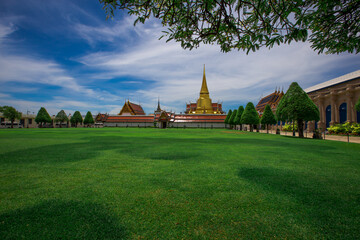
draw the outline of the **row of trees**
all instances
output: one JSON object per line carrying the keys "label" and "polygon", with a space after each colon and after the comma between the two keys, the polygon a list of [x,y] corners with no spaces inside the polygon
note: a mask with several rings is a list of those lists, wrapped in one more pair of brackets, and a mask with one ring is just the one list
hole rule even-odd
{"label": "row of trees", "polygon": [[[277,107],[276,114],[276,118],[269,105],[266,106],[261,119],[260,119],[258,114],[253,104],[250,101],[246,106],[244,110],[241,105],[238,110],[231,111],[230,110],[224,122],[231,125],[250,124],[250,131],[253,131],[253,126],[260,123],[267,126],[267,132],[270,124],[276,124],[277,120],[280,121],[297,122],[299,137],[303,137],[303,126],[305,121],[313,121],[311,120],[319,121],[320,117],[319,111],[317,107],[313,102],[297,83],[293,82],[290,86],[288,90],[285,94],[281,99]],[[360,109],[360,98],[356,106],[356,107]]]}
{"label": "row of trees", "polygon": [[[68,123],[69,121],[76,126],[79,124],[77,123],[83,123],[88,125],[93,124],[95,122],[92,115],[90,111],[88,111],[85,117],[85,119],[83,119],[79,111],[75,111],[75,112],[71,118],[69,119],[64,110],[62,110],[56,115],[55,120],[55,122],[59,122],[61,128],[63,123]],[[9,106],[3,106],[1,107],[0,108],[0,112],[3,114],[4,118],[9,119],[11,122],[11,128],[13,128],[14,121],[17,119],[21,119],[22,115],[22,113],[18,111],[13,107]],[[36,116],[35,121],[41,127],[42,127],[47,123],[52,123],[52,120],[46,109],[43,107],[41,107]]]}
{"label": "row of trees", "polygon": [[249,124],[250,126],[250,131],[252,132],[254,128],[254,125],[256,125],[260,123],[266,125],[267,127],[267,133],[269,124],[276,124],[276,120],[274,114],[273,114],[269,105],[266,105],[264,112],[261,118],[262,119],[260,119],[258,114],[253,104],[254,103],[249,102],[246,106],[245,109],[241,105],[237,110],[231,111],[233,110],[229,110],[228,114],[225,120],[225,123],[230,125],[231,126],[236,125],[240,125],[240,130],[242,130],[242,124]]}
{"label": "row of trees", "polygon": [[[70,121],[71,123],[75,125],[76,128],[79,123],[81,124],[83,123],[88,125],[94,123],[94,120],[92,115],[90,111],[88,111],[85,117],[85,119],[83,119],[79,111],[75,111],[73,115],[71,116]],[[35,119],[36,123],[37,123],[41,126],[40,127],[44,126],[44,124],[53,122],[50,116],[44,107],[41,107]],[[55,117],[55,122],[59,122],[60,123],[60,127],[61,129],[63,123],[68,123],[69,119],[64,110],[61,110]]]}

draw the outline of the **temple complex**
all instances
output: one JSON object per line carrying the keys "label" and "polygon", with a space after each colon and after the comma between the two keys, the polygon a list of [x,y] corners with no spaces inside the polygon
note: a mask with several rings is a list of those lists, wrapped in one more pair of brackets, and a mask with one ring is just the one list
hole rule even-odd
{"label": "temple complex", "polygon": [[187,104],[185,114],[179,114],[162,110],[160,106],[160,100],[158,99],[157,107],[154,111],[154,114],[146,115],[141,106],[133,103],[128,100],[124,104],[119,114],[118,115],[98,114],[96,118],[96,122],[104,126],[113,127],[151,127],[166,128],[170,127],[181,128],[224,128],[225,126],[224,119],[225,121],[226,116],[222,110],[222,105],[218,103],[212,103],[210,98],[205,75],[205,65],[204,70],[202,84],[199,98],[196,103]]}
{"label": "temple complex", "polygon": [[222,110],[222,105],[218,103],[212,103],[212,101],[209,95],[209,91],[207,85],[205,71],[205,64],[204,66],[203,78],[202,83],[199,99],[198,98],[197,103],[192,103],[186,104],[186,109],[185,114],[221,114],[225,113]]}

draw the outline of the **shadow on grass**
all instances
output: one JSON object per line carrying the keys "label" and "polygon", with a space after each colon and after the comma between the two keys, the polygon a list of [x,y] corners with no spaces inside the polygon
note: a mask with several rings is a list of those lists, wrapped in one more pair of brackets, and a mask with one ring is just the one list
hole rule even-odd
{"label": "shadow on grass", "polygon": [[110,215],[108,210],[104,209],[101,205],[90,203],[77,202],[71,201],[69,202],[55,201],[48,201],[32,207],[7,213],[0,215],[0,239],[125,239],[125,229],[119,224],[118,219]]}
{"label": "shadow on grass", "polygon": [[[44,162],[59,163],[75,161],[79,161],[92,158],[100,155],[102,151],[109,150],[114,150],[119,153],[142,158],[147,158],[153,160],[199,160],[208,158],[208,153],[217,148],[213,153],[217,153],[220,145],[223,149],[240,147],[245,148],[249,146],[259,147],[259,152],[266,147],[279,147],[288,148],[288,150],[307,151],[313,149],[313,145],[311,141],[300,142],[296,139],[293,141],[285,139],[272,139],[255,137],[233,138],[195,138],[157,137],[139,137],[117,136],[90,136],[92,137],[80,138],[82,142],[74,143],[61,143],[53,145],[42,146],[9,152],[0,154],[1,163],[21,163]],[[326,154],[327,151],[333,149],[333,147],[324,145],[319,145],[316,150]]]}
{"label": "shadow on grass", "polygon": [[304,173],[300,173],[293,171],[288,171],[272,168],[241,168],[238,176],[252,182],[261,187],[266,191],[283,194],[294,199],[294,202],[299,206],[293,216],[304,214],[308,217],[300,221],[305,221],[318,229],[320,233],[332,238],[339,239],[337,238],[353,239],[360,235],[360,230],[356,226],[360,223],[360,219],[356,212],[359,210],[360,198],[359,193],[354,192],[350,189],[344,191],[341,187],[333,188],[332,182],[337,182],[333,179],[320,179],[316,176]]}

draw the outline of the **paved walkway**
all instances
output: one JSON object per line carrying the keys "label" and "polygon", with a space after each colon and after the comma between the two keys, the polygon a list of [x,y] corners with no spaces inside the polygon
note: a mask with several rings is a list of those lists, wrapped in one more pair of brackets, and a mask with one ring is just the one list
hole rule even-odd
{"label": "paved walkway", "polygon": [[[325,135],[325,140],[330,140],[337,141],[348,142],[348,138],[347,136],[331,135]],[[349,142],[354,143],[359,143],[360,145],[360,137],[356,136],[350,136],[349,138]],[[308,138],[312,138],[312,132],[310,133],[306,133],[308,132],[304,131],[304,137]],[[281,131],[281,135],[292,136],[292,132],[287,132]],[[274,134],[277,132],[274,130],[269,130],[269,134]],[[260,130],[261,133],[266,133],[266,130]],[[296,133],[296,136],[298,136],[298,133]],[[324,134],[322,136],[324,139]]]}

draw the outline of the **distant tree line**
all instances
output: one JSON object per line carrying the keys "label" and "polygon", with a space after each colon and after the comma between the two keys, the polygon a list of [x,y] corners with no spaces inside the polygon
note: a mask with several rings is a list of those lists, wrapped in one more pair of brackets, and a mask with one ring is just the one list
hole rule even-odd
{"label": "distant tree line", "polygon": [[[55,122],[59,123],[60,128],[62,127],[63,123],[67,123],[67,127],[68,126],[69,121],[76,127],[80,124],[84,123],[88,126],[89,126],[95,122],[92,115],[90,111],[88,111],[86,115],[84,121],[83,119],[80,112],[79,111],[75,111],[71,118],[69,119],[64,110],[60,110],[62,111],[59,111],[55,118]],[[35,119],[36,123],[38,123],[40,127],[44,126],[44,124],[53,122],[50,116],[44,107],[41,107]]]}
{"label": "distant tree line", "polygon": [[[75,111],[71,118],[69,119],[64,110],[60,110],[55,117],[54,122],[59,123],[60,129],[65,122],[68,127],[70,121],[76,128],[78,124],[79,124],[83,123],[89,127],[90,125],[95,123],[94,119],[90,111],[88,111],[86,115],[84,121],[83,119],[80,112],[79,111]],[[17,119],[21,119],[22,115],[22,113],[17,111],[14,107],[8,106],[0,106],[0,111],[3,115],[3,117],[10,120],[11,122],[11,128],[13,128],[14,122]],[[47,111],[44,107],[41,107],[38,112],[35,118],[35,122],[39,125],[40,128],[46,126],[46,124],[51,124],[53,120],[52,119]]]}
{"label": "distant tree line", "polygon": [[[264,111],[260,119],[259,115],[252,102],[247,103],[245,110],[242,105],[237,109],[233,110],[229,110],[224,122],[232,127],[233,126],[240,125],[240,130],[242,130],[242,125],[246,124],[250,126],[250,131],[252,132],[255,126],[260,123],[266,126],[267,132],[268,134],[269,125],[276,124],[277,121],[283,121],[296,123],[299,134],[299,137],[303,137],[303,126],[306,121],[319,121],[320,117],[319,110],[303,89],[294,81],[281,99],[277,107],[276,116],[273,113],[270,106],[267,104]],[[65,122],[69,127],[69,122],[76,126],[83,123],[89,127],[89,126],[95,122],[93,117],[90,111],[88,111],[84,120],[79,111],[75,111],[71,118],[69,119],[64,110],[59,111],[54,120],[59,123],[60,129]],[[11,128],[13,128],[14,121],[17,119],[21,119],[22,114],[13,107],[9,106],[0,106],[0,111],[3,115],[3,116],[11,121]],[[41,107],[37,114],[35,121],[40,127],[44,127],[48,123],[52,123],[52,119],[44,107]],[[355,106],[356,110],[360,112],[360,100],[359,98]],[[295,131],[296,127],[292,127],[293,131]]]}

